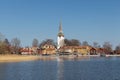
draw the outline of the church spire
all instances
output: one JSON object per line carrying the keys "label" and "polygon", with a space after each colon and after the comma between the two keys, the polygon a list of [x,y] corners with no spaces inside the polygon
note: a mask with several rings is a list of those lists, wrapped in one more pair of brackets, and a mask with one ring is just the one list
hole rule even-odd
{"label": "church spire", "polygon": [[59,31],[60,32],[62,33],[62,22],[60,20]]}
{"label": "church spire", "polygon": [[62,29],[62,22],[60,21],[59,27],[59,31],[58,35],[59,37],[64,36]]}

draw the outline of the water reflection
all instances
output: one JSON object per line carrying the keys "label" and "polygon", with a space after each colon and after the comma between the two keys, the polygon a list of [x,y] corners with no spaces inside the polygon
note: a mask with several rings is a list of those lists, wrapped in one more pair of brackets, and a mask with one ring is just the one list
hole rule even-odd
{"label": "water reflection", "polygon": [[5,79],[6,77],[7,65],[8,64],[5,64],[1,63],[0,66],[0,80],[7,80]]}
{"label": "water reflection", "polygon": [[63,79],[64,77],[64,61],[58,57],[57,58],[57,80],[65,80]]}

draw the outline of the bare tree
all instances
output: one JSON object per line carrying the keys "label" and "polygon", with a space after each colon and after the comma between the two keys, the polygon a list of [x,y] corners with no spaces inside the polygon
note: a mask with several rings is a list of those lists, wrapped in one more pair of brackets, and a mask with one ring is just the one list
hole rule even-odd
{"label": "bare tree", "polygon": [[5,37],[0,33],[0,54],[6,54],[10,53],[9,45],[6,44],[8,43],[4,42],[7,40],[6,39],[4,40]]}
{"label": "bare tree", "polygon": [[83,41],[82,45],[85,46],[89,46],[88,42],[87,41]]}
{"label": "bare tree", "polygon": [[104,48],[109,52],[107,53],[111,53],[112,51],[112,44],[109,42],[104,42],[103,47]]}
{"label": "bare tree", "polygon": [[21,43],[19,39],[17,38],[13,38],[15,39],[12,39],[11,43],[12,49],[12,53],[19,54],[20,47],[20,43]]}
{"label": "bare tree", "polygon": [[0,41],[4,41],[5,37],[1,32],[0,35]]}
{"label": "bare tree", "polygon": [[73,46],[80,46],[81,45],[80,41],[76,39],[72,39],[71,42]]}
{"label": "bare tree", "polygon": [[10,43],[8,39],[6,38],[4,41],[4,43],[8,46],[10,46]]}
{"label": "bare tree", "polygon": [[71,44],[70,40],[66,39],[64,41],[66,46],[70,46]]}
{"label": "bare tree", "polygon": [[116,46],[115,51],[117,54],[120,54],[120,44]]}
{"label": "bare tree", "polygon": [[4,43],[6,47],[6,53],[11,53],[10,50],[11,52],[10,47],[10,43],[8,39],[6,38],[4,41]]}
{"label": "bare tree", "polygon": [[34,47],[38,47],[39,41],[37,39],[33,39],[32,46]]}
{"label": "bare tree", "polygon": [[53,45],[56,47],[55,44],[54,40],[50,39],[45,39],[47,40],[42,41],[39,46],[40,47],[46,44]]}
{"label": "bare tree", "polygon": [[6,54],[6,46],[4,42],[0,41],[0,54]]}
{"label": "bare tree", "polygon": [[81,44],[79,40],[75,39],[70,39],[72,40],[65,39],[64,42],[65,40],[65,45],[68,46],[80,46]]}
{"label": "bare tree", "polygon": [[98,42],[93,42],[93,47],[98,48],[100,48],[100,46]]}

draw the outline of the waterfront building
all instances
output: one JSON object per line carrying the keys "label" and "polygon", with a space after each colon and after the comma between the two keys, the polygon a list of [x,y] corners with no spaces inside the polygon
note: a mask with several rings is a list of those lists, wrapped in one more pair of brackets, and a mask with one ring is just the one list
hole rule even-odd
{"label": "waterfront building", "polygon": [[48,44],[44,44],[46,45],[42,45],[40,51],[41,49],[41,53],[39,54],[46,55],[51,55],[56,53],[56,49],[54,45]]}
{"label": "waterfront building", "polygon": [[62,47],[58,50],[62,53],[76,54],[83,55],[88,55],[90,52],[91,47],[87,46],[64,46]]}

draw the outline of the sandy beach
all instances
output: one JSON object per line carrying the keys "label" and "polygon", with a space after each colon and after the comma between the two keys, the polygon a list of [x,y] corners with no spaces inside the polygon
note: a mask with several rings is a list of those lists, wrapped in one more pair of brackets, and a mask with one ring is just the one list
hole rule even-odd
{"label": "sandy beach", "polygon": [[15,62],[26,61],[37,60],[41,57],[38,56],[32,55],[0,55],[0,62]]}
{"label": "sandy beach", "polygon": [[[65,59],[76,59],[74,58],[79,59],[89,59],[91,57],[101,57],[98,55],[86,55],[78,56],[78,57],[71,55],[67,56],[54,56],[56,55],[52,56],[47,56],[33,55],[0,55],[0,62],[17,62],[26,61],[39,60],[55,60],[56,58],[56,61],[58,57],[60,57],[58,58],[62,60]],[[106,55],[106,57],[116,57],[114,56],[119,57],[120,57],[120,55]]]}
{"label": "sandy beach", "polygon": [[[59,57],[60,60],[67,59],[73,59],[77,57],[72,55],[67,56],[63,55],[65,56],[55,56],[57,55],[48,56],[34,55],[0,55],[0,62],[17,62],[26,61],[39,60],[47,61],[52,60],[57,60]],[[82,58],[88,58],[88,56],[80,56],[76,58],[84,59]]]}
{"label": "sandy beach", "polygon": [[56,56],[48,56],[34,55],[0,55],[0,63],[3,62],[20,62],[27,61],[40,60],[46,61],[51,60],[55,60],[56,58]]}

